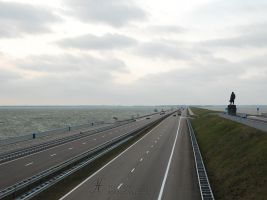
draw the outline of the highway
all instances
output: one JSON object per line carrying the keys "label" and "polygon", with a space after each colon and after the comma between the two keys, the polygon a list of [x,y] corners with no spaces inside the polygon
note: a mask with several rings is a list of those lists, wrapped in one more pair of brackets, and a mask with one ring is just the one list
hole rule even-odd
{"label": "highway", "polygon": [[258,116],[248,115],[247,118],[250,119],[259,121],[267,123],[267,118],[265,117]]}
{"label": "highway", "polygon": [[223,114],[220,114],[218,115],[226,119],[238,122],[243,124],[257,129],[262,131],[267,132],[267,122],[251,119],[239,117],[240,116],[233,116],[225,114],[221,113]]}
{"label": "highway", "polygon": [[0,164],[0,191],[14,184],[32,176],[41,172],[53,166],[57,165],[86,151],[94,148],[110,140],[135,129],[158,119],[162,116],[158,114],[150,117],[150,119],[142,118],[144,119],[139,119],[135,122],[130,123],[125,125],[95,134],[67,143],[59,145],[55,147],[42,151],[23,157],[7,162]]}
{"label": "highway", "polygon": [[194,159],[189,133],[185,118],[182,113],[182,117],[172,115],[163,121],[149,132],[93,174],[62,197],[60,200],[86,200],[90,199],[95,200],[173,200],[196,200],[201,199]]}

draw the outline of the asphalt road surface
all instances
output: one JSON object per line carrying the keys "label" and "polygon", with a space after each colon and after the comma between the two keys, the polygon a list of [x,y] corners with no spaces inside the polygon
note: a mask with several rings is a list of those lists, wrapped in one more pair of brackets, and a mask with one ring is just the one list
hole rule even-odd
{"label": "asphalt road surface", "polygon": [[170,116],[132,145],[77,186],[61,198],[61,200],[140,200],[196,200],[201,199],[200,194],[194,160],[190,138],[185,117]]}
{"label": "asphalt road surface", "polygon": [[88,150],[98,146],[110,140],[144,125],[161,117],[163,117],[158,114],[150,117],[150,119],[143,118],[139,119],[135,122],[130,123],[110,130],[105,131],[80,139],[67,143],[33,154],[7,162],[0,164],[0,190],[1,190],[18,182],[30,177],[62,162],[66,160],[76,156]]}
{"label": "asphalt road surface", "polygon": [[233,116],[225,114],[219,114],[219,116],[220,116],[227,119],[238,122],[243,124],[257,129],[262,131],[267,132],[267,122],[265,122],[257,120],[250,119],[246,118],[242,118],[237,116]]}

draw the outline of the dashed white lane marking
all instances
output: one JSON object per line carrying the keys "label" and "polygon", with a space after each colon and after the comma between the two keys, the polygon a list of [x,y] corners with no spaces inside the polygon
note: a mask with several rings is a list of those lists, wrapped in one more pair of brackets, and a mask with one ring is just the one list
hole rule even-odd
{"label": "dashed white lane marking", "polygon": [[118,187],[116,188],[119,190],[123,184],[124,183],[120,183]]}
{"label": "dashed white lane marking", "polygon": [[155,145],[151,145],[151,148],[155,147],[153,146]]}
{"label": "dashed white lane marking", "polygon": [[67,149],[71,150],[74,149],[72,148],[74,147],[71,147]]}
{"label": "dashed white lane marking", "polygon": [[50,156],[52,157],[56,155],[57,154],[51,154]]}
{"label": "dashed white lane marking", "polygon": [[146,151],[146,154],[150,153],[148,152],[150,151]]}
{"label": "dashed white lane marking", "polygon": [[157,143],[157,140],[155,140],[155,143]]}
{"label": "dashed white lane marking", "polygon": [[96,138],[93,139],[96,140]]}
{"label": "dashed white lane marking", "polygon": [[134,167],[131,171],[131,173],[133,173],[135,169]]}
{"label": "dashed white lane marking", "polygon": [[25,164],[25,166],[28,166],[33,164],[33,162],[32,162]]}
{"label": "dashed white lane marking", "polygon": [[103,134],[102,138],[106,137],[104,136]]}
{"label": "dashed white lane marking", "polygon": [[141,158],[140,161],[141,163],[143,160],[143,158]]}
{"label": "dashed white lane marking", "polygon": [[85,142],[82,143],[83,145],[87,143]]}

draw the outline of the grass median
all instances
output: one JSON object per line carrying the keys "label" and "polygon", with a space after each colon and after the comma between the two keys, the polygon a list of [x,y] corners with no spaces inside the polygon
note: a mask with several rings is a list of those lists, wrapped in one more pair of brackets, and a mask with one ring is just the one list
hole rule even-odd
{"label": "grass median", "polygon": [[267,133],[220,117],[213,111],[197,108],[190,108],[197,116],[195,119],[191,120],[200,148],[214,194],[216,199],[237,200],[248,200],[255,199],[260,200],[267,199]]}

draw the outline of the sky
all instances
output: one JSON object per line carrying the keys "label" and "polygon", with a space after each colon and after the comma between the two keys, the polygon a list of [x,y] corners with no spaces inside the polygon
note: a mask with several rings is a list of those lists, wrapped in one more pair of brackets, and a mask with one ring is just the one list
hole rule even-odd
{"label": "sky", "polygon": [[0,105],[164,105],[199,104],[197,105],[228,104],[232,90],[236,93],[236,104],[267,104],[267,0],[261,0],[146,0],[12,0],[0,1]]}

